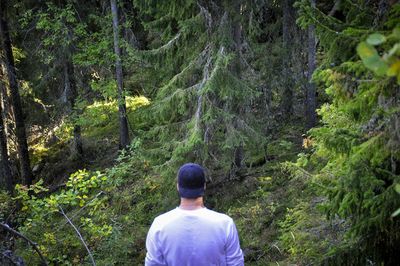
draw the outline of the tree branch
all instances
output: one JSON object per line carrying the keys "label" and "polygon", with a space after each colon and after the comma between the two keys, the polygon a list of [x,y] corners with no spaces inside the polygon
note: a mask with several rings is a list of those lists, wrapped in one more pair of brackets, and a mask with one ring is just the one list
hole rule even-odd
{"label": "tree branch", "polygon": [[79,231],[76,227],[68,217],[63,210],[61,206],[59,206],[60,212],[64,217],[67,221],[73,228],[77,234],[82,243],[86,249],[88,253],[91,260],[93,266],[96,266],[96,264],[92,255],[92,254],[83,238]]}
{"label": "tree branch", "polygon": [[28,238],[17,231],[13,229],[8,225],[3,223],[0,223],[0,226],[6,230],[7,231],[21,238],[22,238],[29,243],[38,254],[39,255],[42,262],[42,265],[46,265],[47,266],[48,264],[45,259],[41,252],[40,251],[37,245],[38,244],[34,242],[29,239]]}

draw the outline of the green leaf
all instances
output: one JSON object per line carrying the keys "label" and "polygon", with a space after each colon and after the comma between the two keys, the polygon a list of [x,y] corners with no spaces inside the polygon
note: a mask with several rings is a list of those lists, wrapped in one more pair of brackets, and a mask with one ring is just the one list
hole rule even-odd
{"label": "green leaf", "polygon": [[362,59],[364,58],[368,58],[377,55],[377,52],[375,48],[365,42],[361,42],[357,47],[357,51],[359,55]]}
{"label": "green leaf", "polygon": [[389,57],[393,56],[394,55],[400,55],[400,43],[396,43],[389,51],[390,52],[386,55]]}
{"label": "green leaf", "polygon": [[380,76],[385,75],[388,69],[388,66],[378,54],[375,48],[371,45],[365,42],[361,42],[357,47],[357,51],[363,62],[366,67],[371,70],[375,72],[375,74],[379,75]]}
{"label": "green leaf", "polygon": [[384,35],[377,33],[376,33],[369,35],[369,36],[366,41],[368,44],[376,46],[377,45],[379,45],[385,42],[386,41],[386,37]]}
{"label": "green leaf", "polygon": [[[400,61],[399,59],[395,59],[397,60],[392,64],[390,66],[387,72],[387,75],[390,76],[396,76],[400,74]],[[400,187],[399,190],[400,192]]]}
{"label": "green leaf", "polygon": [[400,40],[400,28],[394,28],[392,34],[393,37]]}
{"label": "green leaf", "polygon": [[396,192],[400,194],[400,184],[396,184],[395,189]]}

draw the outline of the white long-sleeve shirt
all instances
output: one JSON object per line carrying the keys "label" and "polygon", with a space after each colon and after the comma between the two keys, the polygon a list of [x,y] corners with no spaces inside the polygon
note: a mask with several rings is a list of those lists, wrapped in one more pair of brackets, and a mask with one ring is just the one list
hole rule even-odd
{"label": "white long-sleeve shirt", "polygon": [[145,261],[145,266],[208,266],[217,265],[221,266],[230,265],[240,266],[244,265],[244,260],[242,251],[240,247],[238,235],[236,227],[233,221],[229,216],[204,208],[193,210],[185,210],[176,208],[155,218],[148,233],[146,243],[147,253]]}

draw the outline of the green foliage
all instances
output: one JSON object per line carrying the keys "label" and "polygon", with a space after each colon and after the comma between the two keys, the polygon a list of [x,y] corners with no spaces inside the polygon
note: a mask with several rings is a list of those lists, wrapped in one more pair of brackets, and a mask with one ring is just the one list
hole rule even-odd
{"label": "green foliage", "polygon": [[[376,74],[380,76],[385,75],[391,77],[396,77],[399,85],[400,83],[400,28],[395,28],[392,33],[392,34],[387,37],[383,36],[385,35],[375,33],[370,35],[365,42],[362,42],[358,45],[357,50],[365,66]],[[381,56],[379,56],[378,52],[374,46],[380,45],[386,42],[387,39],[390,39],[393,44],[392,47]]]}
{"label": "green foliage", "polygon": [[[53,265],[77,265],[88,263],[87,254],[75,232],[67,223],[61,212],[61,208],[79,229],[99,265],[142,264],[145,256],[145,237],[151,221],[155,216],[176,206],[176,168],[182,162],[197,161],[209,168],[212,181],[219,185],[208,192],[205,202],[216,210],[226,212],[235,219],[246,255],[246,264],[263,265],[273,262],[285,264],[395,264],[391,260],[398,250],[393,243],[399,243],[399,172],[400,154],[399,125],[400,35],[399,26],[400,4],[389,1],[388,11],[381,9],[380,1],[338,1],[334,11],[332,1],[317,1],[317,7],[311,7],[309,0],[296,1],[293,13],[302,29],[314,24],[318,37],[318,68],[312,79],[318,85],[320,125],[303,138],[303,148],[295,163],[278,164],[279,160],[291,160],[299,150],[303,128],[282,123],[280,106],[287,96],[283,92],[289,87],[293,92],[293,119],[301,123],[306,61],[305,42],[306,33],[293,26],[290,30],[290,48],[282,46],[283,1],[169,1],[140,0],[120,2],[124,79],[130,129],[134,139],[128,148],[120,152],[114,166],[107,169],[100,163],[92,164],[90,155],[105,159],[109,165],[114,158],[118,128],[118,109],[113,67],[115,59],[112,42],[111,16],[108,3],[66,1],[62,2],[22,1],[14,5],[24,15],[19,21],[24,30],[12,36],[18,44],[13,49],[21,73],[33,80],[20,81],[23,97],[42,105],[51,120],[57,120],[62,112],[56,107],[63,78],[61,69],[66,59],[72,59],[79,95],[72,115],[63,118],[54,132],[63,144],[71,138],[74,125],[81,125],[87,162],[91,168],[99,167],[102,172],[81,170],[71,175],[64,188],[50,193],[42,180],[28,188],[18,184],[16,199],[0,192],[0,219],[7,219],[17,199],[22,209],[16,219],[20,230],[37,243]],[[47,147],[43,139],[32,144],[33,164],[40,162],[59,147]],[[249,167],[244,175],[235,180],[234,154],[240,148],[244,149],[244,161]],[[19,240],[17,252],[33,265],[38,263],[36,256]],[[286,73],[293,73],[293,83],[287,81]],[[110,141],[113,146],[105,145],[100,140]],[[62,182],[54,175],[54,182]]]}
{"label": "green foliage", "polygon": [[[115,137],[119,133],[114,130],[118,127],[118,105],[116,100],[112,100],[110,101],[97,101],[90,105],[86,105],[83,113],[76,119],[75,123],[81,126],[83,130],[83,135],[90,137]],[[146,106],[150,104],[149,100],[143,96],[136,97],[126,97],[126,105],[128,118],[132,121],[135,115],[136,111],[142,107]]]}
{"label": "green foliage", "polygon": [[[155,85],[153,79],[144,86],[156,86],[158,90],[146,115],[147,127],[151,129],[144,135],[144,141],[152,147],[151,156],[155,163],[173,168],[187,160],[202,162],[214,168],[222,167],[226,172],[232,166],[234,150],[241,144],[246,151],[262,147],[263,137],[255,126],[257,122],[249,119],[248,112],[252,103],[259,95],[254,86],[250,82],[252,75],[247,76],[234,70],[243,67],[236,51],[232,33],[235,18],[235,14],[214,14],[213,7],[198,5],[190,0],[181,4],[184,8],[176,9],[177,3],[156,3],[152,1],[139,1],[136,5],[140,13],[146,13],[150,15],[144,22],[147,28],[151,26],[151,33],[161,38],[152,38],[149,47],[153,49],[138,53],[142,60],[155,67],[141,69],[145,76],[155,76],[159,79]],[[218,26],[209,25],[213,20]],[[157,10],[160,6],[164,7],[163,11]],[[220,8],[225,8],[223,3]]]}
{"label": "green foliage", "polygon": [[[396,248],[391,244],[400,240],[398,220],[394,220],[390,215],[396,210],[400,203],[394,189],[400,178],[397,167],[399,160],[399,140],[395,133],[399,119],[398,93],[398,86],[392,77],[397,77],[398,45],[398,19],[395,15],[398,4],[394,5],[386,18],[386,23],[380,22],[378,11],[370,4],[365,2],[359,6],[352,6],[347,3],[342,3],[339,8],[345,15],[339,20],[327,15],[322,2],[315,8],[310,6],[309,1],[298,1],[296,4],[300,12],[299,23],[304,27],[314,23],[323,49],[321,66],[314,74],[314,81],[330,96],[331,102],[323,104],[318,112],[321,118],[321,125],[309,131],[311,143],[310,152],[299,157],[298,164],[304,169],[293,172],[296,177],[307,177],[309,184],[316,185],[313,195],[325,198],[322,210],[333,223],[340,218],[349,224],[337,246],[325,245],[324,253],[318,255],[307,252],[314,252],[325,243],[314,238],[307,231],[309,218],[299,218],[302,216],[313,215],[313,210],[308,203],[300,202],[294,209],[293,214],[287,217],[288,223],[283,224],[285,229],[283,240],[286,245],[301,258],[302,254],[311,260],[321,263],[339,264],[344,262],[348,264],[365,264],[367,259],[375,263],[391,264],[393,259],[389,254],[396,254]],[[300,243],[295,243],[295,237],[290,237],[291,232],[300,234]],[[369,18],[375,18],[373,31],[368,26]],[[354,50],[356,46],[361,62],[355,55]],[[291,221],[293,215],[299,217]],[[391,28],[386,28],[390,21]]]}
{"label": "green foliage", "polygon": [[9,219],[12,212],[13,208],[15,208],[15,201],[10,197],[9,193],[3,190],[0,190],[0,221],[6,221],[6,219]]}
{"label": "green foliage", "polygon": [[[41,52],[45,63],[49,64],[56,60],[58,56],[67,53],[71,53],[71,47],[81,38],[83,38],[87,36],[86,25],[79,21],[77,12],[72,3],[69,3],[62,7],[60,7],[51,2],[46,2],[46,8],[36,13],[35,16],[37,20],[36,27],[39,30],[43,31],[45,35],[43,42],[44,47],[55,51],[55,53],[48,53],[48,49],[42,49]],[[27,14],[31,16],[31,13]]]}
{"label": "green foliage", "polygon": [[[78,263],[84,261],[87,254],[80,252],[83,250],[82,245],[76,233],[70,226],[60,212],[65,211],[76,227],[78,227],[86,242],[93,248],[100,244],[98,242],[109,237],[113,230],[111,224],[110,218],[100,211],[107,208],[107,191],[109,182],[107,177],[99,172],[92,173],[85,170],[80,170],[71,175],[64,189],[59,192],[46,195],[48,189],[44,187],[42,180],[29,187],[18,185],[16,187],[16,198],[22,205],[21,214],[24,218],[23,226],[18,229],[24,234],[31,239],[35,239],[40,240],[40,249],[50,262],[55,264],[72,265],[71,262]],[[23,257],[31,257],[29,249],[23,249],[21,244],[19,250]]]}

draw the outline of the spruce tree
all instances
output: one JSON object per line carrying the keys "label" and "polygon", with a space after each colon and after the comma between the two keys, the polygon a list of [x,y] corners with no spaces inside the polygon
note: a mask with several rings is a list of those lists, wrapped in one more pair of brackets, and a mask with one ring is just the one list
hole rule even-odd
{"label": "spruce tree", "polygon": [[[331,101],[320,108],[321,126],[310,130],[315,150],[309,162],[316,168],[315,178],[324,186],[322,193],[330,199],[325,206],[327,215],[332,219],[340,217],[350,222],[350,228],[346,239],[332,251],[332,256],[325,262],[332,264],[344,263],[351,264],[366,264],[367,260],[373,263],[392,265],[396,264],[395,254],[399,253],[399,246],[392,244],[398,242],[400,238],[399,230],[400,226],[398,219],[392,219],[391,214],[400,206],[400,199],[394,188],[399,181],[399,139],[397,135],[399,116],[399,94],[398,85],[391,76],[396,76],[398,72],[394,71],[395,50],[400,38],[396,33],[399,26],[399,4],[392,3],[386,8],[379,8],[383,2],[362,2],[360,6],[345,2],[335,5],[327,1],[318,2],[317,6],[311,5],[308,0],[297,2],[301,15],[299,22],[305,27],[314,24],[321,46],[324,60],[318,70],[314,73],[315,79],[320,88],[325,90]],[[378,51],[385,56],[380,57]],[[315,165],[315,160],[321,163]]]}
{"label": "spruce tree", "polygon": [[[150,108],[152,127],[147,136],[152,143],[154,149],[151,153],[158,162],[168,166],[173,166],[184,161],[196,161],[212,169],[223,169],[222,177],[233,177],[248,155],[245,151],[252,147],[261,146],[262,136],[248,117],[253,101],[258,97],[258,92],[249,79],[255,75],[249,68],[243,44],[247,44],[246,35],[248,19],[244,13],[248,7],[240,1],[226,1],[219,4],[207,1],[200,3],[193,1],[173,2],[137,1],[136,6],[141,13],[148,15],[149,19],[144,22],[146,28],[157,29],[148,50],[139,52],[140,57],[154,65],[154,69],[145,69],[144,71],[155,71],[160,78],[159,82],[160,86]],[[162,46],[160,39],[164,42]]]}

